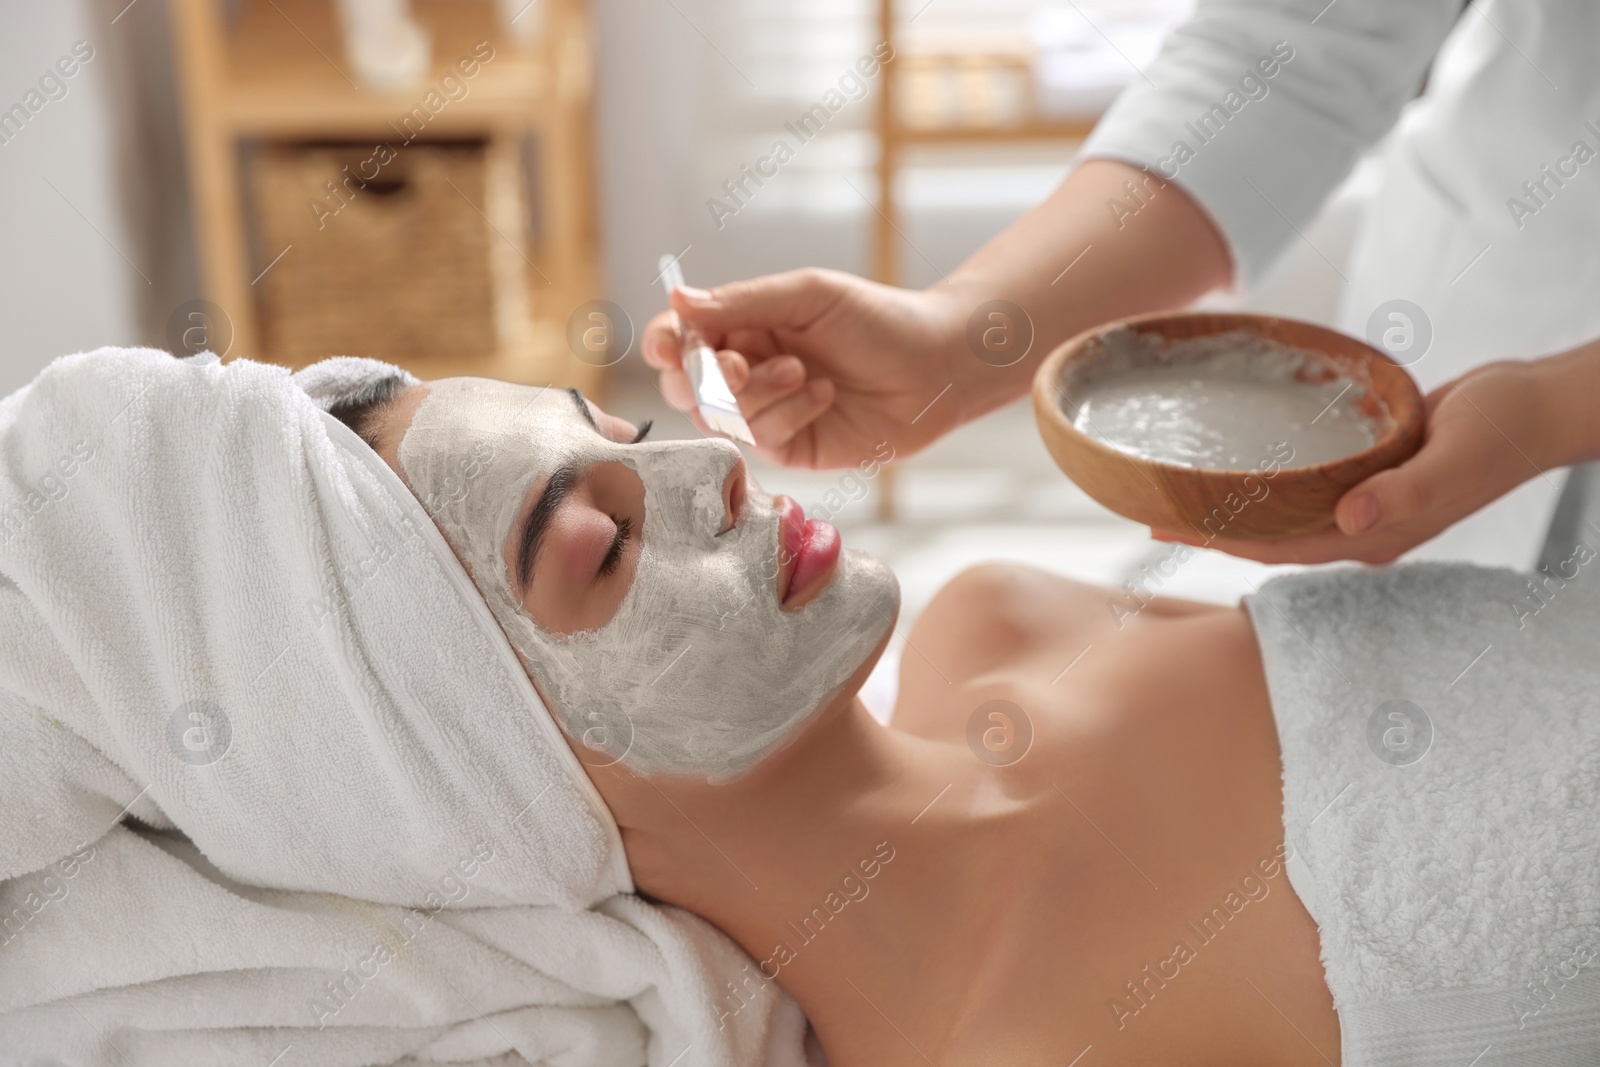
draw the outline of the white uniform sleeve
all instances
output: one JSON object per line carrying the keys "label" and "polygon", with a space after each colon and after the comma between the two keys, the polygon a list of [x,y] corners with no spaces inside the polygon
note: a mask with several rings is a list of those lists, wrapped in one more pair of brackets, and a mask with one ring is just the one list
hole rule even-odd
{"label": "white uniform sleeve", "polygon": [[1364,151],[1393,125],[1403,105],[1413,98],[1432,59],[1463,8],[1460,0],[1202,0],[1191,19],[1172,33],[1144,76],[1121,94],[1083,146],[1078,158],[1107,157],[1146,167],[1184,187],[1210,215],[1231,247],[1238,285],[1251,285],[1295,236]]}

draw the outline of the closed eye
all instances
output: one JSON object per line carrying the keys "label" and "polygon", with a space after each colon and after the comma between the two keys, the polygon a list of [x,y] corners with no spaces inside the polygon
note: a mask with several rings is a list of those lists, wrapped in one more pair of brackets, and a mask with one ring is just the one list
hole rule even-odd
{"label": "closed eye", "polygon": [[[518,540],[516,575],[516,588],[525,596],[531,579],[535,560],[555,514],[563,505],[567,497],[578,485],[580,474],[577,468],[568,465],[553,473],[525,523]],[[617,570],[628,541],[633,537],[633,522],[631,518],[611,515],[616,529],[598,569],[598,577],[609,577]],[[646,424],[630,444],[642,440],[650,427]]]}
{"label": "closed eye", "polygon": [[632,533],[632,521],[625,517],[620,519],[613,519],[616,525],[616,532],[609,549],[599,568],[599,576],[607,577],[614,573],[619,565],[624,548]]}

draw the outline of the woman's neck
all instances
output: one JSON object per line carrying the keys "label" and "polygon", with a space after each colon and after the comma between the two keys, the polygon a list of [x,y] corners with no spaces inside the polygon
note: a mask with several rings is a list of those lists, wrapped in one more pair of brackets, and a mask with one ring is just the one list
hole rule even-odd
{"label": "woman's neck", "polygon": [[[910,1011],[953,1022],[969,995],[990,907],[992,860],[1016,843],[1008,829],[1022,806],[1006,799],[989,769],[961,745],[931,741],[880,727],[856,699],[850,705],[809,730],[787,750],[745,779],[718,786],[644,783],[669,802],[655,805],[651,824],[624,831],[636,879],[643,891],[698,913],[734,938],[757,962],[727,988],[718,1009],[725,1019],[764,997],[774,980],[797,999],[827,1045],[830,1032],[880,1033],[908,1052],[902,1026],[928,1035],[927,1020],[904,1018]],[[916,1008],[901,1006],[900,997],[914,987]],[[950,968],[950,958],[966,958],[972,967]]]}

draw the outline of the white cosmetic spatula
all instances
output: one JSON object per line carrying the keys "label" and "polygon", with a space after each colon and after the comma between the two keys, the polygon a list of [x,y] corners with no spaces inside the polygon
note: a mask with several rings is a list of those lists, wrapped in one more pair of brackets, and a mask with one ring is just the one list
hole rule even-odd
{"label": "white cosmetic spatula", "polygon": [[[741,412],[711,348],[694,328],[679,319],[679,330],[683,348],[683,364],[689,376],[698,408],[704,422],[715,432],[754,445],[753,435]],[[663,285],[668,295],[685,284],[677,256],[663,255],[659,261]]]}

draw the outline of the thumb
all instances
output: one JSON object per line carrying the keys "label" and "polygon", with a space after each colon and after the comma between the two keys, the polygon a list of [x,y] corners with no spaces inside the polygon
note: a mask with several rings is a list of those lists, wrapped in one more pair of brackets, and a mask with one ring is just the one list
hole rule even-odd
{"label": "thumb", "polygon": [[1448,440],[1440,441],[1431,435],[1418,452],[1401,465],[1378,472],[1345,493],[1338,502],[1335,515],[1338,526],[1343,533],[1351,536],[1418,519],[1438,507],[1443,491],[1460,475]]}
{"label": "thumb", "polygon": [[837,299],[838,291],[829,281],[824,271],[803,269],[731,283],[708,290],[685,287],[675,290],[669,299],[673,310],[700,330],[714,347],[734,331],[750,329],[761,330],[804,327],[816,319]]}

